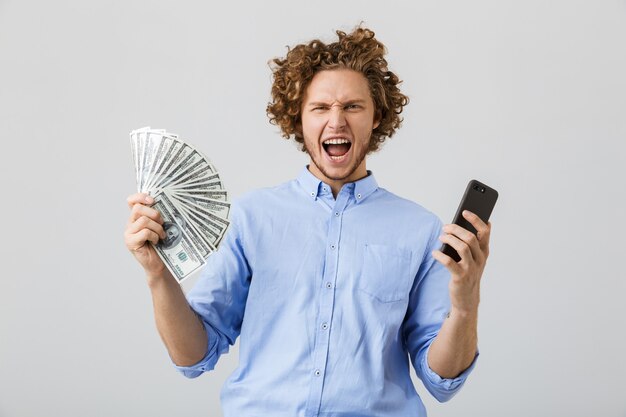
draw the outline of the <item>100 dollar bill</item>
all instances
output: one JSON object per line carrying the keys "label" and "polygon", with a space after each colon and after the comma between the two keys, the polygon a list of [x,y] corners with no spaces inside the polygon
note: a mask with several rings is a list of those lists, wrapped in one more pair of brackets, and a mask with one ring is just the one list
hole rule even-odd
{"label": "100 dollar bill", "polygon": [[155,203],[151,206],[160,213],[163,220],[163,227],[166,234],[166,238],[161,240],[154,246],[156,251],[170,271],[176,278],[179,282],[204,265],[205,261],[202,250],[197,248],[194,244],[194,239],[190,234],[189,225],[190,223],[186,216],[182,213],[168,197],[165,193],[160,193],[154,197]]}

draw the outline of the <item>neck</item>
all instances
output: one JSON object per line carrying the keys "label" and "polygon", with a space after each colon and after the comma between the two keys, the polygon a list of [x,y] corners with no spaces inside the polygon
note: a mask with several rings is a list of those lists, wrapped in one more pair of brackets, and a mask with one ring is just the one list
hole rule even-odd
{"label": "neck", "polygon": [[322,181],[328,184],[331,188],[334,198],[336,198],[339,192],[344,184],[354,182],[360,179],[364,178],[368,175],[366,167],[365,160],[362,161],[362,162],[348,177],[340,179],[329,178],[319,169],[315,163],[311,162],[308,166],[308,170],[315,176]]}

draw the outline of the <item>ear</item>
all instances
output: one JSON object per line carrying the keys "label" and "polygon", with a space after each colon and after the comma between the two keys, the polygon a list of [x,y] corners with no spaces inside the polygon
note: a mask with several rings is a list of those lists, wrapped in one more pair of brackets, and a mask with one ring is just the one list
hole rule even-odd
{"label": "ear", "polygon": [[380,111],[378,109],[375,113],[374,118],[372,130],[376,129],[379,126],[382,119],[382,115]]}
{"label": "ear", "polygon": [[294,129],[295,131],[296,136],[298,136],[302,137],[303,135],[302,127],[302,123],[300,118],[298,118],[295,123]]}

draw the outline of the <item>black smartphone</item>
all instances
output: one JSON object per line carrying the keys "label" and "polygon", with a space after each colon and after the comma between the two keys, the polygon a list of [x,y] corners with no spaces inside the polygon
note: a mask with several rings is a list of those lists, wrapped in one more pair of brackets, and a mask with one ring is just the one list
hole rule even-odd
{"label": "black smartphone", "polygon": [[[494,189],[476,180],[471,180],[468,184],[462,199],[452,222],[476,234],[477,230],[462,215],[463,210],[468,210],[476,214],[483,222],[487,223],[495,205],[499,193]],[[457,263],[462,259],[454,248],[447,244],[442,244],[440,251],[454,259]]]}

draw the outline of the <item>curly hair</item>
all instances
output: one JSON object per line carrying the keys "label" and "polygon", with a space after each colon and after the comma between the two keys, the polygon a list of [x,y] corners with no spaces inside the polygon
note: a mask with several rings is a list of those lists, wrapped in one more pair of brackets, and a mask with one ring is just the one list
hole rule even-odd
{"label": "curly hair", "polygon": [[402,81],[392,72],[388,70],[384,56],[387,52],[385,46],[376,39],[374,31],[358,26],[350,35],[337,29],[338,41],[326,44],[318,39],[288,49],[286,57],[271,59],[269,64],[273,74],[273,83],[271,91],[272,102],[268,103],[266,111],[271,123],[280,127],[283,137],[288,139],[293,135],[295,140],[303,146],[304,142],[303,135],[298,126],[301,119],[301,111],[304,95],[308,86],[316,73],[323,70],[341,69],[346,68],[362,73],[366,78],[374,104],[376,117],[380,122],[371,135],[368,153],[377,150],[387,137],[391,137],[400,126],[402,121],[400,114],[409,101],[408,97],[401,93],[398,86]]}

